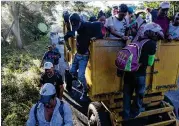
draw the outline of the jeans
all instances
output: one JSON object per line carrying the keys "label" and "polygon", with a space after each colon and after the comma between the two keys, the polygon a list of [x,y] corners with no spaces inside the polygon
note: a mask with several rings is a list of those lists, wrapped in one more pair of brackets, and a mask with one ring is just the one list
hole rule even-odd
{"label": "jeans", "polygon": [[[145,86],[146,76],[139,76],[134,73],[125,73],[124,77],[124,81],[123,96],[123,107],[124,113],[123,117],[124,119],[128,119],[133,115],[138,115],[142,110],[143,99],[145,91]],[[132,96],[134,91],[135,90],[136,95],[133,101],[132,106],[131,105]]]}
{"label": "jeans", "polygon": [[78,73],[78,78],[82,84],[83,86],[83,92],[87,92],[87,87],[85,75],[86,68],[89,58],[89,56],[87,55],[81,55],[77,53],[76,53],[73,61],[71,70],[70,71],[71,74],[76,75],[77,71],[78,70],[79,70]]}

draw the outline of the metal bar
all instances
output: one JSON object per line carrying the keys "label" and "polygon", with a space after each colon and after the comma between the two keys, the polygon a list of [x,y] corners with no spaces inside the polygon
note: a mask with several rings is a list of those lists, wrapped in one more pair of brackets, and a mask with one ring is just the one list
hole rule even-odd
{"label": "metal bar", "polygon": [[145,126],[167,126],[168,125],[176,122],[176,120],[172,119],[174,120],[169,120],[165,121],[152,124],[148,125]]}

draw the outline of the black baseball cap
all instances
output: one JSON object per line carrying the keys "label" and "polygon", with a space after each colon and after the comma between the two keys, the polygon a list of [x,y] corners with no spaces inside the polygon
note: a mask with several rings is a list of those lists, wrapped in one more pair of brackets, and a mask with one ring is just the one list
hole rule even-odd
{"label": "black baseball cap", "polygon": [[76,13],[74,13],[70,15],[70,22],[72,27],[72,31],[74,31],[78,30],[79,26],[80,21],[81,23],[81,19],[80,16]]}
{"label": "black baseball cap", "polygon": [[123,4],[119,5],[119,11],[122,12],[126,13],[128,10],[128,8],[126,4]]}

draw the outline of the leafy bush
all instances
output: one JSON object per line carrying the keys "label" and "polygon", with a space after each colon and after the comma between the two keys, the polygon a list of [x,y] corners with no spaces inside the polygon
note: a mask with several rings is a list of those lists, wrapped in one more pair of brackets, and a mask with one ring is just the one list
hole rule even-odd
{"label": "leafy bush", "polygon": [[1,108],[2,116],[1,114],[2,120],[2,125],[9,126],[23,126],[27,120],[30,109],[34,103],[36,103],[39,97],[39,87],[38,89],[40,74],[43,70],[39,68],[40,62],[40,61],[45,51],[47,50],[46,47],[48,43],[48,39],[49,38],[45,37],[40,40],[41,41],[36,41],[34,42],[29,45],[25,46],[23,50],[20,50],[9,47],[3,47],[2,50],[2,91],[2,95],[1,93],[2,98],[1,103],[2,101],[2,110]]}

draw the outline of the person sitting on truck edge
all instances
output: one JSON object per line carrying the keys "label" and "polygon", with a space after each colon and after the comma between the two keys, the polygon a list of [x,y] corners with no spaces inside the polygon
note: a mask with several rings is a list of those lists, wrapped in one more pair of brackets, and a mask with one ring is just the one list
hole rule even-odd
{"label": "person sitting on truck edge", "polygon": [[170,23],[169,28],[169,39],[174,40],[175,40],[179,41],[179,11],[175,16],[173,21],[174,22]]}
{"label": "person sitting on truck edge", "polygon": [[120,38],[125,41],[129,39],[127,38],[129,37],[125,36],[127,28],[127,22],[125,18],[125,17],[127,13],[128,9],[127,5],[123,4],[121,4],[118,9],[118,14],[113,16],[110,18],[108,20],[105,25],[105,27],[107,27],[108,28],[110,32],[110,36],[108,37],[112,38],[116,38],[114,39]]}
{"label": "person sitting on truck edge", "polygon": [[72,113],[70,106],[65,102],[61,100],[59,100],[56,96],[56,91],[54,85],[50,83],[45,83],[41,89],[40,92],[40,99],[31,109],[29,115],[29,117],[26,124],[28,126],[61,126],[73,126]]}
{"label": "person sitting on truck edge", "polygon": [[40,80],[40,84],[41,84],[40,86],[44,85],[46,83],[53,83],[51,84],[55,85],[56,90],[57,94],[57,97],[60,99],[62,99],[64,87],[63,88],[64,81],[63,83],[62,77],[58,72],[54,71],[53,64],[51,62],[47,62],[44,64],[44,68],[45,72],[43,73],[42,74]]}
{"label": "person sitting on truck edge", "polygon": [[89,58],[90,52],[88,48],[89,48],[90,42],[93,39],[103,38],[103,36],[101,32],[101,23],[99,22],[85,22],[81,20],[79,15],[77,13],[73,13],[70,17],[70,22],[72,30],[72,31],[66,33],[66,34],[64,37],[65,43],[66,41],[66,45],[69,51],[71,50],[71,47],[69,46],[68,39],[69,37],[73,37],[76,30],[77,32],[76,42],[77,52],[73,60],[72,66],[70,72],[72,75],[76,75],[78,69],[79,69],[78,74],[78,78],[83,85],[83,92],[81,97],[80,98],[81,101],[86,101],[87,99],[87,86],[85,76],[85,72],[86,68]]}
{"label": "person sitting on truck edge", "polygon": [[107,30],[106,32],[106,27],[104,26],[106,21],[106,17],[104,12],[101,10],[98,14],[98,21],[101,22],[102,26],[102,29],[101,29],[103,36],[106,36]]}
{"label": "person sitting on truck edge", "polygon": [[[153,23],[149,23],[144,26],[144,30],[143,34],[140,38],[139,42],[145,39],[149,39],[149,41],[145,43],[142,47],[141,54],[139,61],[141,64],[137,72],[125,72],[124,77],[123,97],[123,118],[124,120],[128,120],[130,118],[134,118],[138,116],[144,110],[142,107],[143,102],[142,102],[144,95],[146,88],[145,90],[146,78],[146,72],[147,66],[152,66],[154,62],[156,50],[157,41],[163,39],[164,37],[164,33],[163,35],[162,28],[157,24]],[[134,90],[136,95],[131,107],[131,101]]]}
{"label": "person sitting on truck edge", "polygon": [[156,20],[154,20],[154,23],[158,24],[162,27],[164,35],[165,35],[165,39],[168,39],[169,35],[168,33],[169,25],[170,21],[167,15],[168,13],[168,11],[170,7],[170,3],[168,2],[163,2],[161,3],[160,4],[160,5],[158,13]]}
{"label": "person sitting on truck edge", "polygon": [[46,52],[45,53],[42,59],[40,66],[41,68],[44,64],[44,62],[51,62],[53,65],[57,54],[57,53],[53,51],[52,45],[49,45],[48,47],[48,51]]}

